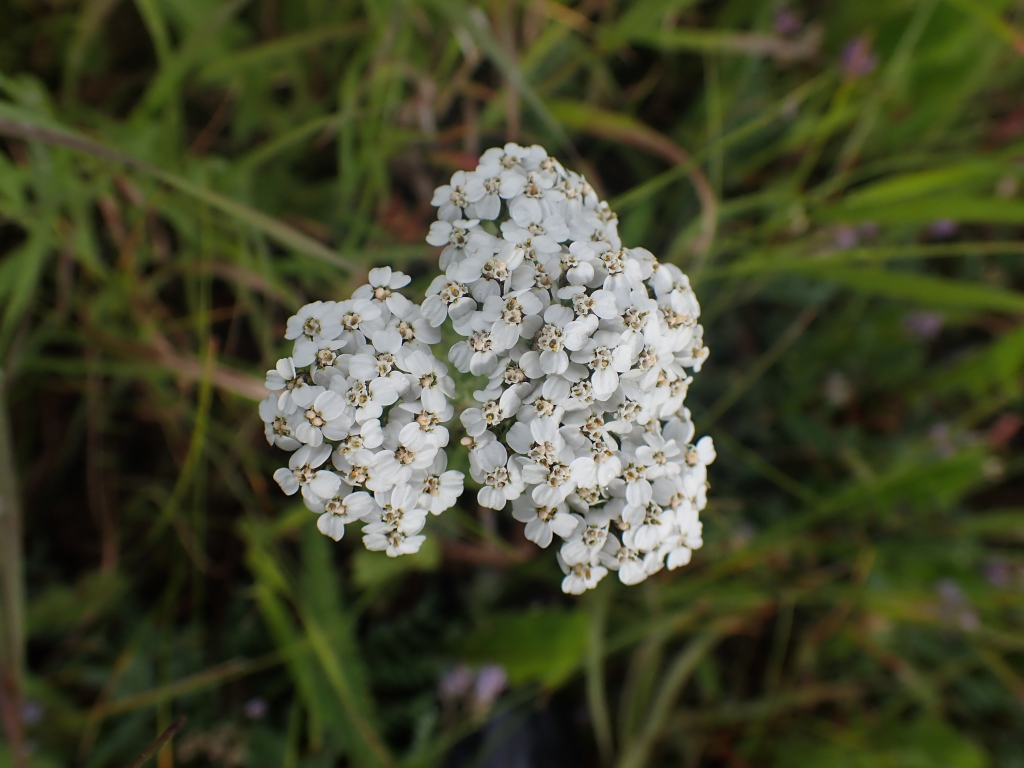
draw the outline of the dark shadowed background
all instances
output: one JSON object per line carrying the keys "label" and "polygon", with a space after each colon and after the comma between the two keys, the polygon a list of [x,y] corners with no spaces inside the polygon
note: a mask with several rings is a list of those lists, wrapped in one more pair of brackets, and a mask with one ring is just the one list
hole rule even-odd
{"label": "dark shadowed background", "polygon": [[[903,0],[776,2],[772,0],[364,0],[0,0],[0,367],[3,371],[0,440],[0,766],[124,768],[181,714],[189,719],[153,765],[425,768],[1024,767],[1024,63],[1024,4],[1018,0]],[[305,301],[346,298],[376,264],[404,269],[420,293],[436,270],[436,250],[425,244],[431,191],[492,144],[538,142],[591,180],[618,212],[623,240],[680,265],[696,285],[711,355],[688,397],[700,433],[711,433],[719,450],[704,518],[705,544],[688,567],[627,589],[610,577],[583,599],[563,596],[555,556],[528,543],[509,514],[478,509],[473,492],[428,527],[430,546],[400,561],[319,535],[314,516],[269,479],[282,457],[265,443],[256,409],[264,373],[285,350],[283,321]]]}

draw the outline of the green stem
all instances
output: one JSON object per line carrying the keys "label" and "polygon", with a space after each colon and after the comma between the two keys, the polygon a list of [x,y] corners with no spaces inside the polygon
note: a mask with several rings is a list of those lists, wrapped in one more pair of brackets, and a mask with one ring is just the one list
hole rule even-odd
{"label": "green stem", "polygon": [[586,691],[595,736],[602,765],[610,765],[614,747],[603,666],[605,653],[604,642],[608,609],[609,592],[607,588],[596,590],[593,595],[590,606],[589,639],[586,666]]}
{"label": "green stem", "polygon": [[4,373],[0,368],[0,705],[4,727],[13,752],[15,765],[22,768],[28,764],[21,718],[22,672],[24,668],[25,648],[24,625],[24,583],[22,541],[22,511],[20,505],[12,436],[6,402],[6,389]]}
{"label": "green stem", "polygon": [[671,710],[686,683],[699,663],[721,638],[726,633],[723,625],[717,625],[698,635],[680,652],[662,676],[662,684],[651,705],[644,728],[638,738],[625,753],[616,768],[642,768],[647,764],[650,753],[668,721]]}

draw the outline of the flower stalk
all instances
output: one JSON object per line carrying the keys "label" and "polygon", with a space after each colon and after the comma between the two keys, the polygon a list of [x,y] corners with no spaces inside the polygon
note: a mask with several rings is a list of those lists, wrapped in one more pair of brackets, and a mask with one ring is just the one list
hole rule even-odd
{"label": "flower stalk", "polygon": [[24,604],[24,577],[22,519],[18,481],[14,455],[12,433],[7,407],[5,373],[0,367],[0,714],[17,768],[27,765],[27,756],[21,712],[23,676],[25,656]]}

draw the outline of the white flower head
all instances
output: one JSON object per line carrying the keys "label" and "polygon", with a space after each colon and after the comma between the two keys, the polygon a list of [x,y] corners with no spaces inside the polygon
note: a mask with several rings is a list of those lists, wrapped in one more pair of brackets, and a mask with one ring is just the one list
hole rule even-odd
{"label": "white flower head", "polygon": [[411,278],[401,272],[394,271],[389,267],[378,267],[370,270],[368,277],[369,284],[360,287],[353,294],[353,300],[369,300],[380,308],[382,314],[385,309],[390,313],[400,318],[405,317],[414,306],[406,297],[396,291],[409,284]]}
{"label": "white flower head", "polygon": [[585,561],[570,564],[565,561],[561,553],[558,553],[558,561],[560,566],[565,574],[562,584],[562,589],[566,594],[581,595],[590,589],[595,588],[602,578],[607,575],[608,569],[602,565]]}
{"label": "white flower head", "polygon": [[[708,358],[697,298],[687,277],[675,265],[661,264],[649,250],[622,246],[616,214],[583,177],[565,168],[542,147],[511,143],[485,151],[474,171],[457,171],[431,198],[439,213],[426,241],[441,248],[439,268],[420,306],[401,294],[411,279],[387,266],[370,270],[368,282],[344,302],[310,302],[288,320],[286,335],[294,349],[266,375],[270,394],[259,406],[268,443],[293,453],[275,478],[287,494],[301,493],[307,506],[319,513],[318,526],[328,536],[340,540],[347,525],[363,523],[363,544],[394,557],[422,547],[424,520],[451,507],[463,492],[463,473],[448,469],[447,450],[465,445],[479,504],[499,511],[512,502],[512,516],[524,524],[526,537],[543,548],[555,544],[565,592],[576,595],[593,588],[611,570],[627,585],[687,564],[703,542],[700,514],[707,502],[708,466],[716,457],[710,437],[696,437],[685,401],[694,376]],[[430,347],[448,337],[448,360],[460,374],[453,379]],[[459,398],[463,438],[452,442],[446,425]]]}
{"label": "white flower head", "polygon": [[418,506],[420,495],[417,490],[407,484],[400,484],[389,490],[375,493],[374,498],[379,511],[367,518],[367,524],[364,528],[364,544],[369,551],[385,551],[389,558],[417,552],[425,539],[423,535],[418,535],[423,528],[427,512]]}
{"label": "white flower head", "polygon": [[444,452],[438,452],[431,467],[427,471],[420,482],[420,495],[418,506],[426,510],[433,515],[438,515],[453,506],[464,490],[464,473],[454,470],[446,470],[446,458]]}
{"label": "white flower head", "polygon": [[[287,468],[282,468],[275,471],[274,478],[286,495],[293,495],[301,489],[305,489],[316,478],[319,468],[325,463],[332,453],[332,448],[328,445],[321,445],[317,446],[305,445],[292,453],[289,459]],[[327,488],[318,488],[323,491]]]}
{"label": "white flower head", "polygon": [[278,361],[274,369],[267,371],[265,387],[272,392],[279,392],[278,401],[278,408],[285,414],[289,414],[299,406],[292,400],[292,393],[296,388],[309,383],[311,379],[309,373],[296,367],[293,359],[289,357]]}
{"label": "white flower head", "polygon": [[279,397],[272,392],[259,404],[259,414],[265,425],[265,436],[270,445],[276,445],[282,449],[290,451],[298,449],[302,444],[296,437],[288,422],[288,416],[279,408]]}
{"label": "white flower head", "polygon": [[564,539],[571,535],[579,523],[578,518],[570,514],[567,506],[563,503],[552,506],[538,504],[530,498],[523,496],[513,501],[513,518],[525,524],[525,537],[543,548],[549,547],[555,534]]}
{"label": "white flower head", "polygon": [[471,201],[467,193],[470,189],[477,190],[473,183],[475,175],[468,174],[464,171],[457,171],[453,175],[449,184],[436,188],[431,203],[434,207],[439,207],[438,216],[441,221],[453,221],[461,219],[464,211]]}
{"label": "white flower head", "polygon": [[326,302],[318,301],[304,306],[293,316],[288,319],[286,329],[285,338],[291,340],[306,339],[312,341],[337,338],[341,331],[340,308],[336,302]]}
{"label": "white flower head", "polygon": [[524,488],[522,474],[517,463],[507,457],[507,451],[501,443],[492,442],[471,452],[471,474],[474,480],[483,486],[478,494],[479,503],[483,506],[498,510],[503,509],[508,501],[512,501],[520,496]]}
{"label": "white flower head", "polygon": [[322,511],[317,522],[318,529],[325,535],[338,542],[344,534],[344,526],[372,515],[377,511],[377,506],[372,496],[365,492],[355,492],[346,486],[340,485],[335,495],[319,503],[314,511]]}
{"label": "white flower head", "polygon": [[466,313],[470,312],[476,308],[476,303],[469,293],[468,287],[461,283],[449,279],[442,274],[434,279],[427,291],[426,298],[421,308],[423,316],[432,326],[439,327],[449,316],[454,321],[460,320]]}

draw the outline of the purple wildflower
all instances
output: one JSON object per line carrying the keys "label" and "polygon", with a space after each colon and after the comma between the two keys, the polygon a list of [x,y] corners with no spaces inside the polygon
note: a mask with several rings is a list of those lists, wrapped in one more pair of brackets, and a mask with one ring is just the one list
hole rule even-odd
{"label": "purple wildflower", "polygon": [[443,700],[450,701],[462,698],[469,690],[473,683],[473,675],[469,667],[463,664],[459,664],[443,674],[438,684],[439,695]]}
{"label": "purple wildflower", "polygon": [[507,674],[502,667],[495,665],[485,665],[478,671],[473,692],[473,698],[474,708],[484,712],[490,709],[499,696],[504,690],[507,684]]}
{"label": "purple wildflower", "polygon": [[936,312],[920,311],[908,314],[904,320],[904,329],[912,336],[925,340],[931,340],[937,337],[943,329],[945,320],[943,314]]}
{"label": "purple wildflower", "polygon": [[872,50],[870,41],[866,36],[861,35],[848,43],[844,48],[841,57],[841,67],[844,75],[851,80],[856,80],[869,74],[877,67],[878,61],[877,57]]}
{"label": "purple wildflower", "polygon": [[803,23],[800,17],[790,9],[786,7],[782,7],[776,12],[773,22],[773,28],[776,33],[783,37],[790,37],[795,35],[801,31]]}
{"label": "purple wildflower", "polygon": [[939,219],[932,223],[928,229],[928,234],[934,239],[944,240],[954,237],[957,233],[959,228],[957,223],[950,219]]}
{"label": "purple wildflower", "polygon": [[850,226],[840,226],[835,232],[833,240],[836,248],[840,250],[846,250],[856,247],[859,243],[859,238],[857,230]]}
{"label": "purple wildflower", "polygon": [[266,700],[260,697],[256,697],[247,701],[243,706],[243,712],[246,718],[252,720],[261,720],[266,716],[269,708]]}

